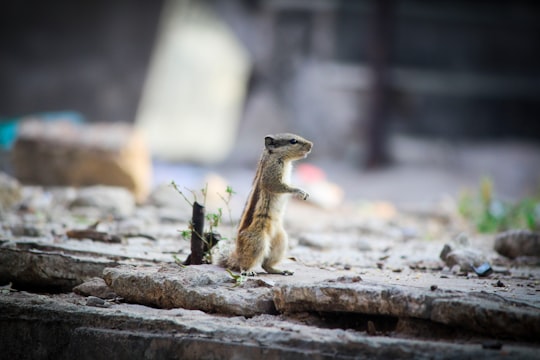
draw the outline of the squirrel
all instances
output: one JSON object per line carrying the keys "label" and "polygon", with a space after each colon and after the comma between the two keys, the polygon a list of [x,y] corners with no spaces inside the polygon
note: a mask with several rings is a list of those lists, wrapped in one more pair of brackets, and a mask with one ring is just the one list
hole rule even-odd
{"label": "squirrel", "polygon": [[282,260],[288,245],[288,237],[283,227],[283,215],[288,194],[293,194],[304,200],[308,198],[309,194],[303,190],[289,185],[292,168],[292,162],[306,157],[311,151],[313,143],[297,135],[286,133],[265,136],[265,147],[261,156],[253,182],[252,189],[245,206],[239,223],[235,248],[229,256],[222,261],[222,265],[241,272],[242,275],[253,276],[257,274],[252,270],[259,265],[269,274],[293,275],[292,271],[276,269],[274,266]]}

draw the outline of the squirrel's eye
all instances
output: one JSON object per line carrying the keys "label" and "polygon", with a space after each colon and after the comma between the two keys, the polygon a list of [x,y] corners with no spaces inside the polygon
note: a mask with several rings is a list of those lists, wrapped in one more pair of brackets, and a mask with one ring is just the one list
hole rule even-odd
{"label": "squirrel's eye", "polygon": [[290,140],[291,145],[292,144],[296,144],[297,142],[297,140],[293,138],[293,139]]}

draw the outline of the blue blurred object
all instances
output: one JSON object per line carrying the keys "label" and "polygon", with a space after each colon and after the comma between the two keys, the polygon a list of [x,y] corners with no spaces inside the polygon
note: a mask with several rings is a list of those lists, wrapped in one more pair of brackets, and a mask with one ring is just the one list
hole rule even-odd
{"label": "blue blurred object", "polygon": [[480,277],[484,277],[490,275],[493,271],[493,270],[490,264],[486,262],[477,267],[471,264],[471,266],[476,274]]}
{"label": "blue blurred object", "polygon": [[50,112],[34,114],[25,116],[8,119],[0,119],[0,149],[5,150],[10,150],[12,147],[17,137],[19,123],[27,119],[41,119],[44,121],[55,121],[62,120],[80,124],[85,122],[85,119],[83,115],[77,112],[71,111],[62,111],[60,112]]}
{"label": "blue blurred object", "polygon": [[18,120],[14,120],[0,120],[0,149],[5,150],[9,150],[12,146],[15,141],[17,133],[18,125]]}

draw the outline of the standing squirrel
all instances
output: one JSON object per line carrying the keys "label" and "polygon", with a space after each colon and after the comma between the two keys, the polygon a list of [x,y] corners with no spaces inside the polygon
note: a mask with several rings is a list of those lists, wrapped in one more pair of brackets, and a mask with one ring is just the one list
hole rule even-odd
{"label": "standing squirrel", "polygon": [[259,265],[269,274],[293,275],[293,272],[274,268],[283,258],[288,246],[288,238],[283,226],[283,215],[288,194],[294,194],[305,201],[309,197],[308,193],[298,188],[291,187],[289,183],[292,169],[292,162],[306,157],[311,151],[313,143],[299,136],[288,133],[265,136],[265,148],[260,159],[254,180],[252,189],[247,201],[239,224],[236,242],[236,248],[224,262],[225,266],[239,271],[244,275],[255,276],[253,269]]}

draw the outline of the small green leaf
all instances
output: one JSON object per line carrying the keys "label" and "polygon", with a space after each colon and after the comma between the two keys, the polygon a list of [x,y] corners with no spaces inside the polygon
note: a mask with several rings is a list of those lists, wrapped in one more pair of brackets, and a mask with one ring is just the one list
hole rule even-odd
{"label": "small green leaf", "polygon": [[189,240],[191,237],[192,231],[190,230],[182,230],[180,231],[179,231],[183,239]]}
{"label": "small green leaf", "polygon": [[242,285],[245,281],[246,279],[244,275],[238,274],[233,273],[230,269],[226,269],[226,270],[230,277],[234,280],[235,284],[235,287],[238,286]]}
{"label": "small green leaf", "polygon": [[183,268],[186,268],[186,265],[183,264],[183,261],[180,260],[177,255],[174,254],[172,255],[174,260],[176,264]]}

